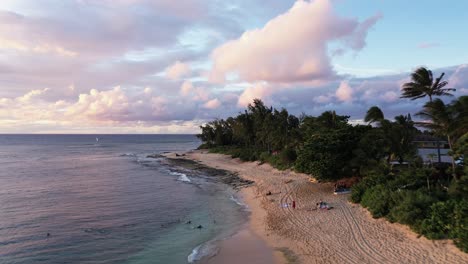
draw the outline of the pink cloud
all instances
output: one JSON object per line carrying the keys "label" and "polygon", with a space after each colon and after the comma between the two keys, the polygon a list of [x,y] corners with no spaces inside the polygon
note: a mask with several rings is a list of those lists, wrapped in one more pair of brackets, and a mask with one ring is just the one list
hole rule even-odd
{"label": "pink cloud", "polygon": [[335,94],[338,100],[341,101],[345,102],[349,102],[353,100],[353,90],[347,81],[342,81],[340,84],[339,88],[337,89]]}
{"label": "pink cloud", "polygon": [[240,38],[229,41],[218,47],[211,54],[213,65],[210,75],[210,79],[215,82],[223,82],[229,73],[235,73],[244,81],[290,82],[320,80],[328,79],[335,75],[333,71],[327,49],[328,44],[335,41],[341,41],[345,47],[356,51],[362,49],[365,45],[365,38],[369,29],[381,18],[380,14],[372,17],[361,23],[354,19],[339,17],[333,10],[331,1],[327,0],[311,1],[297,1],[290,10],[272,19],[262,28],[244,32]]}
{"label": "pink cloud", "polygon": [[220,107],[221,103],[217,98],[210,100],[203,105],[204,108],[209,109],[215,109]]}
{"label": "pink cloud", "polygon": [[384,101],[389,102],[394,102],[400,99],[400,94],[397,93],[393,91],[386,91],[381,97]]}
{"label": "pink cloud", "polygon": [[189,65],[185,63],[179,62],[181,61],[176,61],[175,63],[166,68],[165,72],[167,77],[171,79],[176,80],[189,74],[191,70]]}
{"label": "pink cloud", "polygon": [[187,96],[191,93],[194,88],[192,82],[188,81],[184,81],[182,85],[181,84],[180,93],[182,96]]}
{"label": "pink cloud", "polygon": [[273,89],[267,85],[265,84],[260,83],[245,89],[238,99],[238,106],[241,107],[245,107],[249,104],[253,103],[254,98],[255,99],[261,99],[267,103],[270,103],[269,96],[273,93]]}
{"label": "pink cloud", "polygon": [[112,120],[119,119],[120,117],[128,114],[130,110],[130,103],[128,98],[124,92],[122,91],[120,87],[116,87],[111,90],[105,91],[100,91],[93,89],[87,94],[80,94],[78,102],[68,108],[66,114],[70,116],[85,116],[90,119],[99,120]]}
{"label": "pink cloud", "polygon": [[204,101],[209,100],[210,96],[210,92],[206,89],[202,87],[195,87],[191,81],[187,80],[182,83],[182,84],[179,90],[179,94],[184,97],[189,98],[194,101]]}
{"label": "pink cloud", "polygon": [[50,90],[49,88],[45,88],[43,89],[39,89],[33,90],[20,97],[19,97],[15,99],[23,103],[29,103],[35,98],[39,97],[39,96],[44,94]]}
{"label": "pink cloud", "polygon": [[153,127],[161,124],[165,126],[175,122],[198,122],[193,120],[202,109],[214,109],[220,106],[221,102],[217,99],[208,100],[206,96],[205,101],[197,101],[191,98],[184,99],[165,95],[153,95],[153,92],[148,93],[148,89],[144,89],[138,94],[133,94],[119,87],[114,87],[113,89],[101,91],[94,88],[87,93],[80,94],[75,101],[58,100],[53,102],[44,100],[44,96],[49,93],[51,89],[34,90],[15,98],[0,98],[0,131],[20,126],[34,126],[38,124],[49,124],[71,128],[76,127],[96,127],[122,126],[127,127],[131,125],[136,126],[144,125]]}

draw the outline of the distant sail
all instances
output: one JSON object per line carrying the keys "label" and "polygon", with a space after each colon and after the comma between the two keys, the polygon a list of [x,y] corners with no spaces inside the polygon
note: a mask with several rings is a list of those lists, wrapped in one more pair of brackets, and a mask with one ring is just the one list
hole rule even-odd
{"label": "distant sail", "polygon": [[96,136],[96,142],[100,141],[99,140],[98,136],[97,138]]}

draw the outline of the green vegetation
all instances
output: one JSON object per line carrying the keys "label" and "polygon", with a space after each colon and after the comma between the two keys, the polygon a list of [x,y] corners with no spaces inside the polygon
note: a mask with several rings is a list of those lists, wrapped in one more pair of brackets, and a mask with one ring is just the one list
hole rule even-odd
{"label": "green vegetation", "polygon": [[[402,97],[414,99],[429,97],[429,101],[417,115],[423,117],[424,122],[414,122],[409,114],[396,116],[393,121],[386,119],[380,108],[376,106],[371,107],[365,116],[365,120],[369,125],[352,125],[348,123],[349,116],[339,115],[332,111],[327,111],[318,116],[311,116],[303,114],[299,117],[289,114],[285,108],[280,110],[265,106],[263,102],[257,99],[243,112],[234,117],[212,121],[202,126],[199,137],[203,143],[199,148],[208,148],[212,152],[228,154],[241,160],[266,162],[280,169],[291,169],[309,174],[322,181],[332,181],[347,177],[357,176],[362,180],[352,188],[351,200],[367,208],[375,218],[384,217],[391,221],[408,225],[416,232],[432,239],[452,238],[458,247],[468,253],[468,171],[464,163],[464,158],[468,151],[468,96],[462,96],[447,104],[434,96],[448,95],[454,89],[444,88],[448,83],[442,80],[444,73],[434,81],[431,71],[420,67],[412,75],[412,82],[405,84]],[[453,160],[452,164],[424,164],[413,142],[414,136],[425,134],[447,138]],[[426,131],[420,132],[415,126],[425,127]]]}

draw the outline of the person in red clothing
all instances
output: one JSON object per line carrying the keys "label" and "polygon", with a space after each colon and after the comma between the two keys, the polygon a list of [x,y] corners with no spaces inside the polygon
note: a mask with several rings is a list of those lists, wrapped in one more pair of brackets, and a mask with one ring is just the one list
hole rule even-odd
{"label": "person in red clothing", "polygon": [[296,203],[293,199],[292,204],[292,208],[295,209],[296,205]]}

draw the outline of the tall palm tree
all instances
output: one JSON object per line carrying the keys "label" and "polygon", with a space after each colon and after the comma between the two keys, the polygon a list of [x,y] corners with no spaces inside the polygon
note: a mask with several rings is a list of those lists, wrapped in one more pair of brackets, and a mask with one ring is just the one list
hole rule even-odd
{"label": "tall palm tree", "polygon": [[442,73],[439,77],[434,80],[433,77],[432,71],[431,71],[424,67],[420,67],[414,71],[411,75],[411,82],[403,84],[402,94],[401,98],[411,98],[411,100],[415,100],[427,96],[429,97],[429,101],[432,102],[432,97],[445,95],[452,96],[451,92],[456,90],[452,88],[443,88],[449,83],[446,81],[441,81],[445,74],[446,73]]}
{"label": "tall palm tree", "polygon": [[380,108],[376,106],[372,106],[367,112],[364,121],[369,123],[370,124],[374,122],[379,122],[379,123],[384,119],[384,115]]}
{"label": "tall palm tree", "polygon": [[[456,129],[457,122],[458,116],[453,110],[453,105],[446,105],[442,100],[437,98],[433,101],[427,102],[424,106],[423,110],[417,113],[417,115],[430,120],[431,121],[416,122],[420,126],[425,127],[433,131],[438,135],[442,136],[446,136],[449,146],[450,150],[453,150],[453,144],[456,140],[453,138],[453,134]],[[453,173],[455,170],[455,164],[452,158],[452,163]]]}

